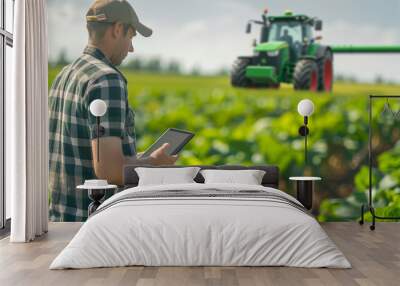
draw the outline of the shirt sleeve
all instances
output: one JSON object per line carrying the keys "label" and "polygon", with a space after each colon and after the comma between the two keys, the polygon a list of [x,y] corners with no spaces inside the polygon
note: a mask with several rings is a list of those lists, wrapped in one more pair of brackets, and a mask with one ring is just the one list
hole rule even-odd
{"label": "shirt sleeve", "polygon": [[[136,153],[136,139],[134,130],[135,125],[134,116],[130,116],[130,112],[131,110],[128,103],[128,94],[125,81],[120,75],[111,73],[103,76],[92,82],[88,88],[88,119],[89,119],[91,139],[95,139],[98,137],[98,133],[100,137],[121,137],[122,151],[125,156],[134,156]],[[90,104],[97,99],[101,99],[107,104],[107,111],[100,119],[100,124],[99,133],[97,130],[97,121],[96,117],[92,115],[89,108]]]}
{"label": "shirt sleeve", "polygon": [[107,106],[107,111],[100,119],[100,137],[119,137],[123,140],[127,134],[125,129],[127,108],[127,98],[126,85],[122,78],[117,74],[107,74],[93,81],[88,88],[87,96],[88,100],[88,104],[87,108],[90,127],[91,140],[97,138],[97,120],[95,116],[90,113],[90,105],[94,100],[99,99],[103,100]]}

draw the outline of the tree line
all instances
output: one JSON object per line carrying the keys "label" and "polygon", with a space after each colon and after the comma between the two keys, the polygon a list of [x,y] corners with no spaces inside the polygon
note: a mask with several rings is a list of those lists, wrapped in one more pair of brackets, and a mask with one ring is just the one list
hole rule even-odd
{"label": "tree line", "polygon": [[[206,73],[198,66],[193,66],[190,70],[185,70],[179,60],[174,59],[167,61],[159,57],[144,58],[136,56],[123,64],[122,68],[138,72],[144,72],[162,74],[190,75],[199,76],[207,74],[210,75],[210,73]],[[65,49],[62,49],[56,59],[48,62],[50,66],[65,66],[71,62],[68,57]],[[353,75],[335,74],[335,81],[350,83],[361,83],[363,82]],[[395,85],[399,82],[385,79],[382,75],[377,74],[372,82],[376,84],[382,84]],[[211,74],[214,75],[219,75],[228,76],[230,72],[229,68],[225,67],[223,67]]]}
{"label": "tree line", "polygon": [[[207,74],[200,67],[196,65],[188,70],[183,68],[182,63],[178,60],[174,59],[170,60],[164,60],[160,57],[153,57],[147,58],[136,56],[122,64],[121,68],[125,69],[139,72],[143,72],[165,74],[188,75],[194,75],[198,76]],[[57,66],[63,66],[67,65],[71,62],[68,57],[65,49],[62,49],[59,54],[57,58],[49,61],[49,65],[54,67]],[[213,75],[229,75],[229,69],[224,67],[220,68],[220,69],[213,73]],[[208,75],[211,73],[207,73]]]}

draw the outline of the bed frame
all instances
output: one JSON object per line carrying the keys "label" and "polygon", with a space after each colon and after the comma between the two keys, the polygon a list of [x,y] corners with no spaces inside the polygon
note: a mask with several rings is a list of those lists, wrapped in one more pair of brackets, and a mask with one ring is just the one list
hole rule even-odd
{"label": "bed frame", "polygon": [[[206,169],[234,170],[262,170],[266,172],[262,180],[262,185],[266,187],[279,188],[279,168],[276,166],[258,165],[260,166],[252,166],[228,165],[212,166],[200,165],[190,166],[191,167],[200,167],[201,170]],[[189,167],[187,166],[163,166],[135,165],[124,165],[123,177],[124,189],[134,187],[138,185],[139,178],[134,168],[140,167],[159,168],[176,168]],[[204,178],[199,172],[195,178],[195,182],[200,183],[204,183]]]}

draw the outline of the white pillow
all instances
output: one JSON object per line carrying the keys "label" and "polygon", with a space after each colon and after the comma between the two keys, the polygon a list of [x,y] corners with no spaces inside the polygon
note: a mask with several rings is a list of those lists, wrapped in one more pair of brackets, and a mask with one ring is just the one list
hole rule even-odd
{"label": "white pillow", "polygon": [[213,183],[229,183],[240,184],[257,185],[261,185],[263,178],[266,172],[261,170],[223,170],[207,169],[200,172],[204,178],[206,184]]}
{"label": "white pillow", "polygon": [[138,186],[155,185],[176,184],[195,183],[194,179],[201,168],[197,167],[193,167],[173,168],[154,168],[138,167],[134,169],[138,175],[139,179]]}

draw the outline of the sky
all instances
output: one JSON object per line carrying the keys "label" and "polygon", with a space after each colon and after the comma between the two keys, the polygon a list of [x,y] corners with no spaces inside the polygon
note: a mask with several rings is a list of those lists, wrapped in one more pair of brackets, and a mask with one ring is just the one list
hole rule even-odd
{"label": "sky", "polygon": [[[135,37],[133,43],[135,52],[128,57],[127,61],[135,56],[143,58],[160,57],[165,61],[178,60],[188,72],[194,67],[210,73],[230,67],[238,55],[252,55],[252,39],[259,38],[256,28],[250,35],[245,33],[246,22],[250,19],[259,19],[264,9],[268,8],[270,15],[278,15],[289,9],[295,12],[323,19],[323,31],[318,33],[323,37],[321,43],[328,45],[343,44],[400,44],[400,0],[338,0],[334,1],[322,0],[281,0],[277,1],[239,0],[170,0],[166,1],[138,0],[129,0],[143,23],[151,27],[154,32],[150,39],[140,36]],[[85,14],[92,0],[48,0],[49,57],[54,60],[64,48],[70,60],[79,56],[87,43],[87,33],[85,25]],[[334,61],[335,73],[355,77],[363,81],[372,81],[379,75],[388,80],[400,82],[400,54],[384,55],[356,55],[336,55]]]}

